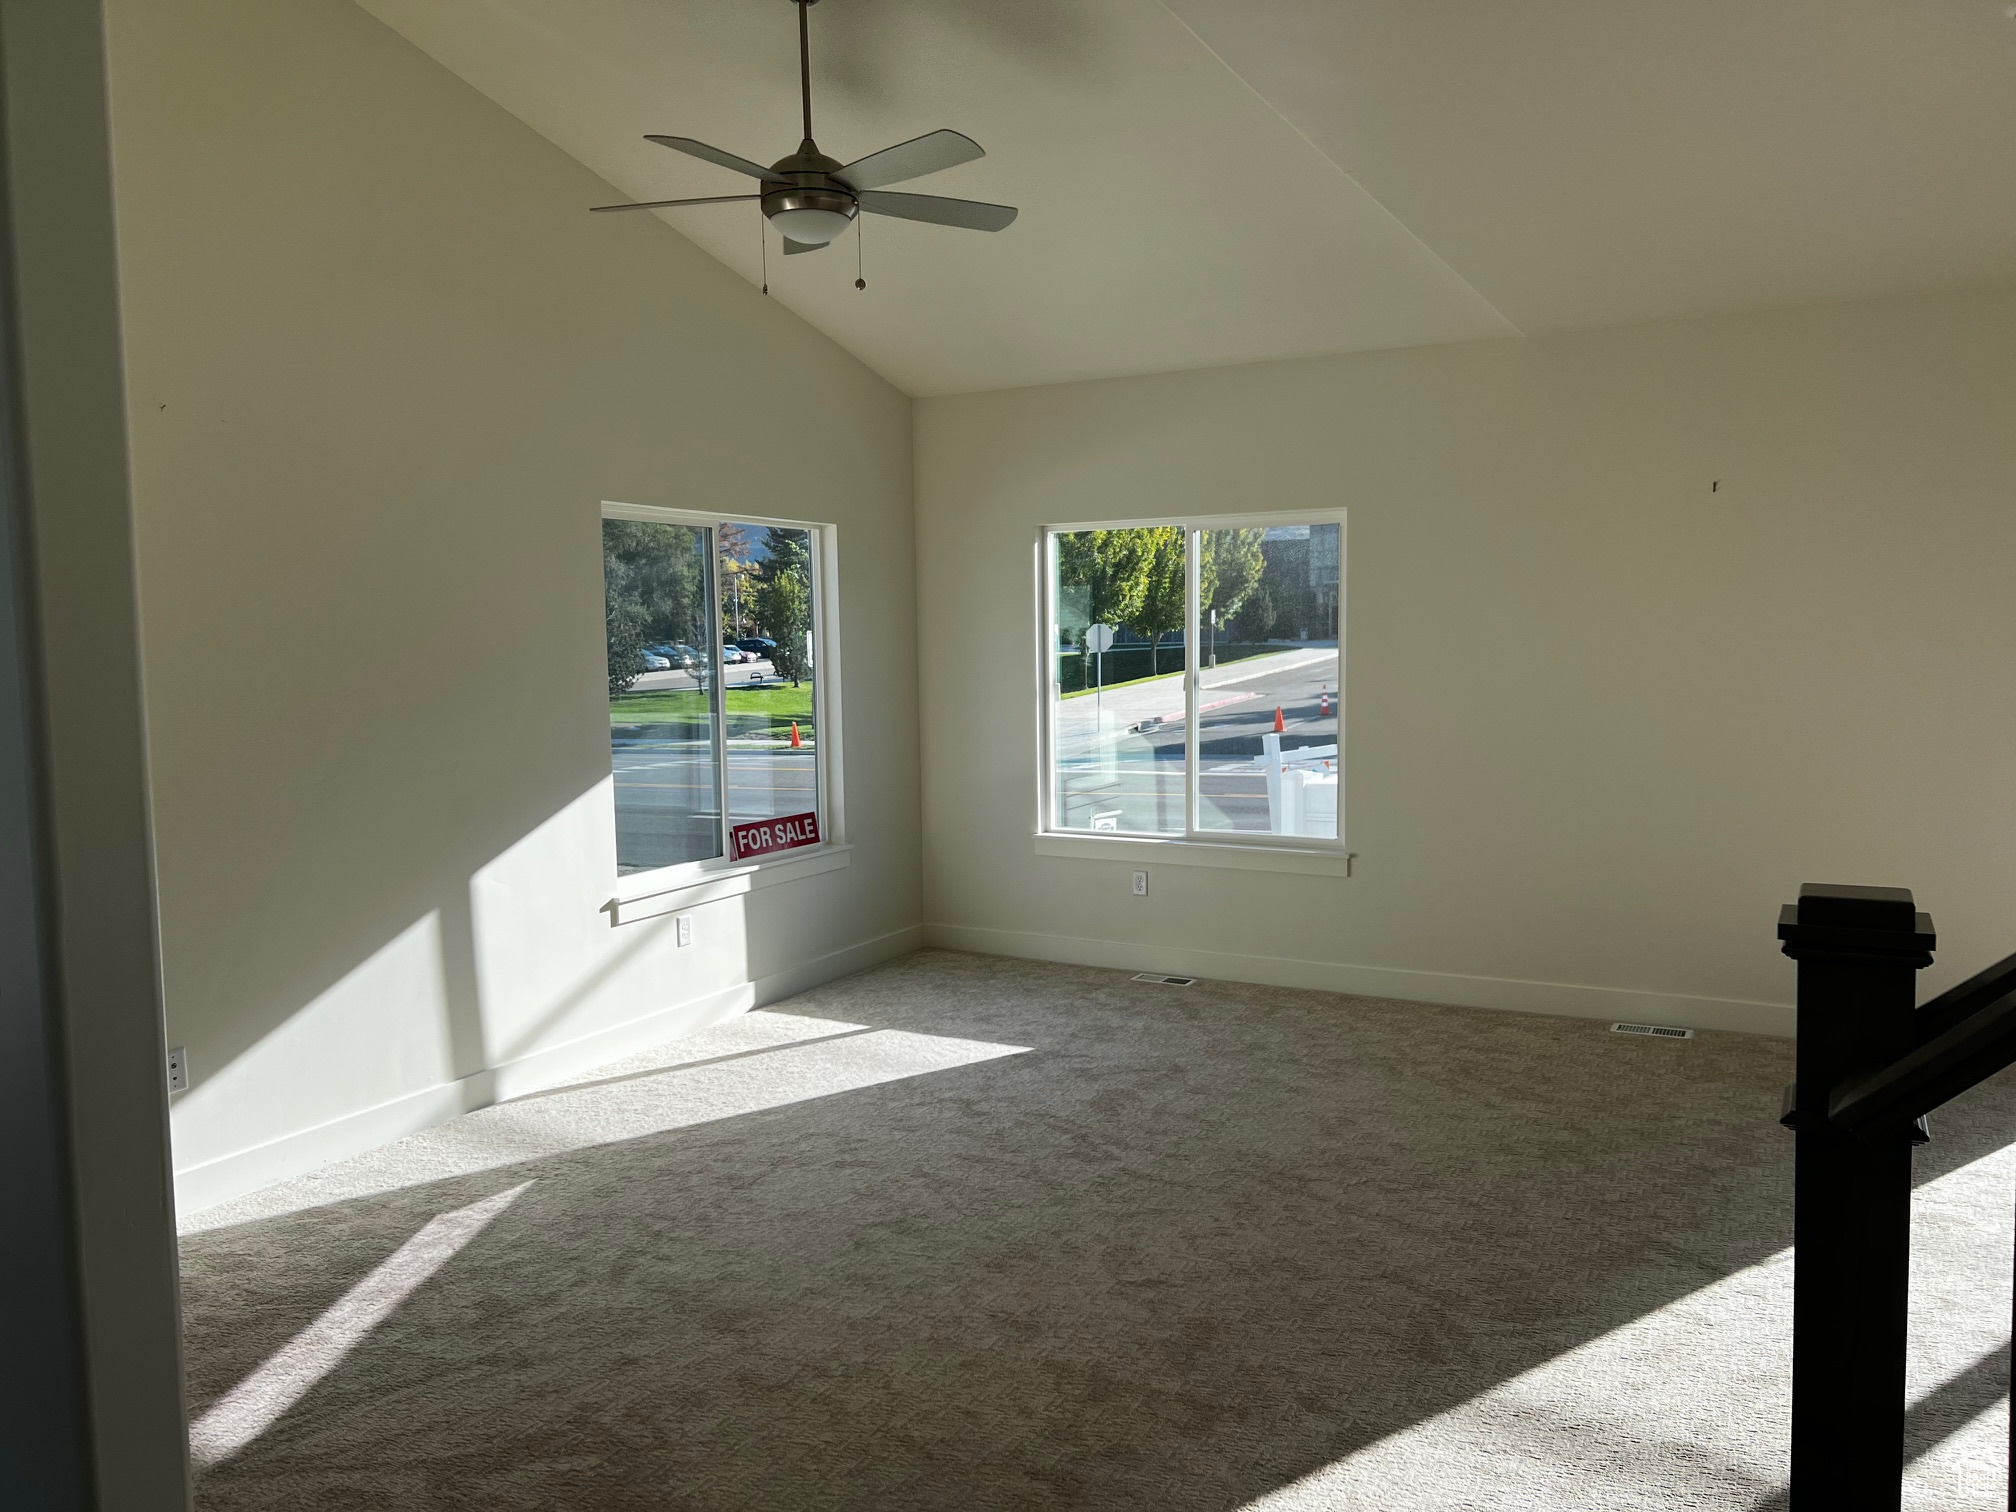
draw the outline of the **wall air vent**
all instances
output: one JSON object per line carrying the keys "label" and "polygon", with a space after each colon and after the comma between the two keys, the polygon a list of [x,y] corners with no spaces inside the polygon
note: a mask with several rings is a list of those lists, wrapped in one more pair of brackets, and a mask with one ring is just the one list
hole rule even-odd
{"label": "wall air vent", "polygon": [[1674,1039],[1692,1039],[1695,1031],[1685,1028],[1620,1022],[1612,1024],[1611,1028],[1613,1032],[1617,1033]]}
{"label": "wall air vent", "polygon": [[1137,973],[1132,976],[1134,981],[1173,986],[1186,986],[1193,985],[1197,979],[1191,977],[1149,973]]}

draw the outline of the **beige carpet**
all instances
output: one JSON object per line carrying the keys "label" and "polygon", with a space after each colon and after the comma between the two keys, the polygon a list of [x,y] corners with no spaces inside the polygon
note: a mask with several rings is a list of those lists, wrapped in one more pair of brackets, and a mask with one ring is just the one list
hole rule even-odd
{"label": "beige carpet", "polygon": [[[183,1249],[191,1403],[203,1509],[1051,1509],[1750,1509],[1774,1506],[1784,1454],[1791,1139],[1774,1124],[1790,1046],[1735,1034],[1664,1043],[1609,1034],[1606,1025],[1213,983],[1150,987],[1115,973],[928,951],[604,1070],[573,1088],[505,1104],[189,1221]],[[2000,1506],[2016,1091],[2006,1080],[1954,1105],[1921,1155],[1910,1506],[1928,1512]]]}

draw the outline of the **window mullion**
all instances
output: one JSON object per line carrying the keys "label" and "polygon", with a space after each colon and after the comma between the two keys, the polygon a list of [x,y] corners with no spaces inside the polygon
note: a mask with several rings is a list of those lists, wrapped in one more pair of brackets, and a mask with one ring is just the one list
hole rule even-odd
{"label": "window mullion", "polygon": [[1043,533],[1041,554],[1039,695],[1041,704],[1040,737],[1042,747],[1039,768],[1039,830],[1064,828],[1056,771],[1058,711],[1061,689],[1057,596],[1058,592],[1058,546],[1055,532]]}
{"label": "window mullion", "polygon": [[730,806],[725,701],[726,679],[721,630],[720,553],[719,528],[708,527],[709,547],[708,605],[709,661],[712,668],[713,752],[716,766],[720,813],[718,822],[719,854],[726,861],[731,861],[729,812]]}
{"label": "window mullion", "polygon": [[1201,532],[1193,527],[1186,527],[1186,572],[1184,644],[1185,656],[1185,837],[1195,839],[1199,831],[1201,783],[1199,767],[1198,684],[1200,675],[1199,648]]}

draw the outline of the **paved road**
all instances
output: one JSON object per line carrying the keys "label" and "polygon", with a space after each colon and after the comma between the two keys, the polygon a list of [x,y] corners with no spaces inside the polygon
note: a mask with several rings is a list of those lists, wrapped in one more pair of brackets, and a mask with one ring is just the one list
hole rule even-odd
{"label": "paved road", "polygon": [[[619,864],[625,872],[718,856],[719,795],[711,747],[704,741],[645,740],[618,743],[612,748]],[[729,755],[729,814],[732,823],[806,812],[816,807],[816,764],[813,750],[747,749],[731,744]]]}
{"label": "paved road", "polygon": [[[1091,828],[1095,815],[1116,815],[1119,829],[1138,832],[1183,833],[1185,731],[1181,677],[1061,701],[1056,723],[1060,819],[1064,828]],[[1205,671],[1199,698],[1200,826],[1261,833],[1270,829],[1265,779],[1249,767],[1280,710],[1285,727],[1283,749],[1337,745],[1337,651],[1326,648],[1257,657]]]}

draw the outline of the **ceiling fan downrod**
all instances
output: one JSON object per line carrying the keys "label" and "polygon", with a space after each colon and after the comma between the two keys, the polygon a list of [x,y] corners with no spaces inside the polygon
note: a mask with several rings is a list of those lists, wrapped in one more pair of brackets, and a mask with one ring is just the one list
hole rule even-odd
{"label": "ceiling fan downrod", "polygon": [[818,0],[792,0],[798,9],[802,112],[803,116],[803,140],[800,153],[814,153],[812,108],[809,69],[809,33],[808,18],[809,8]]}
{"label": "ceiling fan downrod", "polygon": [[787,254],[800,249],[811,250],[826,245],[859,216],[859,195],[834,176],[844,165],[820,153],[814,138],[809,62],[809,7],[818,0],[791,0],[798,10],[801,98],[803,134],[797,153],[776,163],[772,171],[789,177],[764,184],[759,204],[765,219],[785,237]]}

